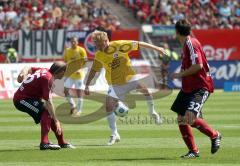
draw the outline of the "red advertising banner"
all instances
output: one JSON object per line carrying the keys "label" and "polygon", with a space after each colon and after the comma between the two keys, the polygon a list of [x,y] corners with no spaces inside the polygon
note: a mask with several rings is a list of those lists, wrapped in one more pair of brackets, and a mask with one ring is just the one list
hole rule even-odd
{"label": "red advertising banner", "polygon": [[215,29],[212,29],[208,30],[193,30],[193,34],[201,43],[206,54],[208,60],[240,60],[240,30],[227,30]]}

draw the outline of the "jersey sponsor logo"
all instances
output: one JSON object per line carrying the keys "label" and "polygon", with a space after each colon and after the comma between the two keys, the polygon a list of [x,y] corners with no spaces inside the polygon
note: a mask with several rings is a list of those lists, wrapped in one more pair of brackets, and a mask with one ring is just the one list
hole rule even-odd
{"label": "jersey sponsor logo", "polygon": [[113,63],[109,63],[108,65],[111,69],[115,69],[120,66],[120,59],[119,58],[115,58],[112,62]]}

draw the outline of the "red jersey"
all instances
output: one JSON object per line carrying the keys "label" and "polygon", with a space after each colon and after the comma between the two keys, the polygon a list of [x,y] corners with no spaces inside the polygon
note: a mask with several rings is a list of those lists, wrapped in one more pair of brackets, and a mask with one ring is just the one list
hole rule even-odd
{"label": "red jersey", "polygon": [[213,86],[213,81],[211,77],[210,72],[209,66],[204,52],[202,47],[199,41],[195,38],[188,36],[186,42],[184,43],[182,57],[182,64],[181,69],[184,70],[189,69],[192,65],[197,64],[202,64],[203,68],[195,74],[188,76],[182,77],[182,90],[187,93],[199,89],[204,88],[210,92],[213,92],[214,87]]}
{"label": "red jersey", "polygon": [[27,99],[31,99],[42,100],[40,99],[49,100],[50,97],[51,99],[52,93],[51,95],[51,90],[53,82],[53,78],[52,74],[47,70],[49,69],[41,68],[32,68],[32,74],[24,81],[23,82],[17,91],[15,92],[13,100],[16,101]]}

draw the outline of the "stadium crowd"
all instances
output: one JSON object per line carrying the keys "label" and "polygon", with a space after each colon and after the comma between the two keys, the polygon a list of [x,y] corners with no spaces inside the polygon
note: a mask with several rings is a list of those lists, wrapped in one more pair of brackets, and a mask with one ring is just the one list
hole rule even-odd
{"label": "stadium crowd", "polygon": [[100,26],[108,30],[114,31],[120,27],[120,23],[117,17],[110,12],[106,4],[103,3],[99,4],[92,0],[0,0],[0,31],[9,31],[20,29],[54,29],[81,30],[91,30],[96,28]]}
{"label": "stadium crowd", "polygon": [[178,20],[183,18],[187,18],[191,23],[195,29],[223,28],[232,29],[240,29],[240,0],[115,0],[119,3],[122,3],[133,11],[134,17],[143,23],[170,25],[174,24]]}

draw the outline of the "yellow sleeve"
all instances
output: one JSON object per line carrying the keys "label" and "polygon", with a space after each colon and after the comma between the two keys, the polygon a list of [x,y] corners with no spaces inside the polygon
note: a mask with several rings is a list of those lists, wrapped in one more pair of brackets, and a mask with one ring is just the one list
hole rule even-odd
{"label": "yellow sleeve", "polygon": [[85,49],[83,48],[81,48],[81,54],[85,60],[87,58],[87,54]]}
{"label": "yellow sleeve", "polygon": [[122,40],[121,42],[120,40],[119,50],[121,51],[122,50],[124,52],[129,52],[134,51],[139,49],[139,46],[138,41],[128,40]]}

